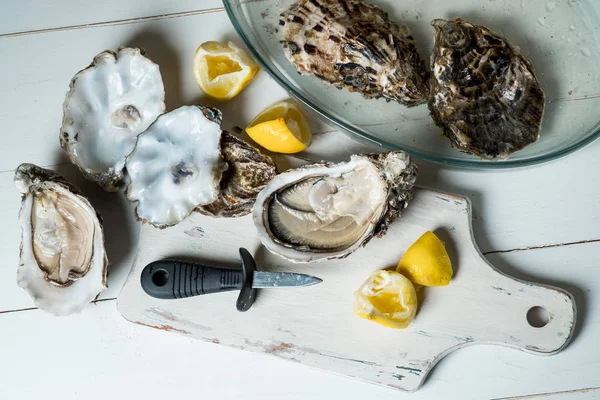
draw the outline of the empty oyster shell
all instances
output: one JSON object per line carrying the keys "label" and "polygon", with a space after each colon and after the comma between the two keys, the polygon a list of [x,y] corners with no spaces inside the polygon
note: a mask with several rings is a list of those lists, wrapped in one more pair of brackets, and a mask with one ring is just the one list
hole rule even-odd
{"label": "empty oyster shell", "polygon": [[531,63],[513,46],[505,39],[481,25],[475,25],[463,19],[457,18],[449,21],[435,19],[432,24],[435,28],[435,44],[432,59],[432,98],[429,105],[433,119],[444,131],[444,135],[450,139],[453,146],[466,153],[472,153],[484,158],[504,158],[539,139],[545,101],[545,96],[535,76]]}
{"label": "empty oyster shell", "polygon": [[162,115],[143,133],[139,137],[134,151],[127,157],[126,166],[130,181],[125,193],[129,201],[137,201],[136,214],[137,218],[160,228],[174,225],[184,219],[198,206],[213,203],[218,197],[222,174],[227,168],[227,164],[222,160],[220,142],[222,132],[220,126],[222,119],[220,111],[204,106],[184,106]]}
{"label": "empty oyster shell", "polygon": [[123,171],[126,156],[132,151],[136,143],[137,135],[145,130],[165,109],[164,99],[165,95],[162,78],[158,66],[145,57],[143,50],[135,48],[120,48],[117,53],[107,50],[97,55],[90,66],[79,72],[73,78],[63,106],[63,121],[60,138],[61,145],[68,154],[72,162],[77,165],[87,179],[94,181],[107,191],[117,191],[119,182],[123,179]]}
{"label": "empty oyster shell", "polygon": [[382,237],[391,223],[408,204],[417,175],[417,168],[405,152],[391,152],[377,155],[354,155],[349,162],[336,164],[320,163],[285,172],[274,178],[260,193],[253,208],[253,220],[261,240],[268,250],[293,262],[311,262],[320,260],[345,257],[368,242],[374,236]]}
{"label": "empty oyster shell", "polygon": [[14,182],[22,194],[22,205],[19,215],[22,232],[18,276],[18,284],[27,291],[39,308],[56,315],[67,315],[79,312],[102,291],[106,288],[107,262],[104,245],[104,236],[99,216],[86,198],[82,196],[76,188],[52,171],[41,168],[32,164],[22,164],[16,169]]}
{"label": "empty oyster shell", "polygon": [[221,140],[221,153],[228,166],[221,179],[220,190],[217,200],[207,205],[200,206],[195,210],[205,215],[220,217],[237,217],[249,214],[258,194],[277,173],[277,168],[271,158],[241,139],[228,132],[224,131]]}
{"label": "empty oyster shell", "polygon": [[300,0],[280,15],[280,39],[286,56],[300,73],[313,75],[340,88],[362,93],[365,98],[377,98],[382,97],[399,102],[409,107],[427,102],[429,90],[427,83],[429,74],[424,63],[419,56],[414,40],[407,27],[397,24],[389,19],[388,15],[382,9],[359,0]]}

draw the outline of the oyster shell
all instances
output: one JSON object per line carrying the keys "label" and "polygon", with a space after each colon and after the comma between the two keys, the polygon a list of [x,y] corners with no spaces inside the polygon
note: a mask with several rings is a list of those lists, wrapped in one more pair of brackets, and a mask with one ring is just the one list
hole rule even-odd
{"label": "oyster shell", "polygon": [[67,153],[73,163],[77,165],[87,179],[94,181],[107,191],[117,191],[119,183],[122,179],[126,156],[132,151],[136,143],[137,135],[145,130],[165,109],[164,99],[165,95],[162,78],[158,66],[145,57],[143,50],[135,48],[120,48],[117,53],[107,50],[97,55],[91,65],[76,74],[71,81],[70,88],[63,105],[63,120],[60,137],[61,146]]}
{"label": "oyster shell", "polygon": [[269,156],[263,154],[243,140],[230,133],[224,131],[221,138],[221,153],[228,166],[221,179],[220,190],[217,200],[207,205],[200,206],[195,210],[205,215],[219,217],[237,217],[249,214],[258,194],[277,173],[276,165]]}
{"label": "oyster shell", "polygon": [[27,291],[39,308],[56,315],[67,315],[79,312],[102,291],[106,288],[107,260],[104,245],[104,236],[99,216],[86,198],[82,196],[76,188],[52,171],[41,168],[32,164],[22,164],[16,169],[14,182],[22,194],[22,205],[19,216],[22,231],[18,275],[18,284]]}
{"label": "oyster shell", "polygon": [[500,36],[481,25],[475,25],[463,19],[458,18],[448,21],[436,19],[431,23],[435,28],[435,44],[432,59],[432,98],[429,105],[433,119],[451,141],[453,146],[464,152],[475,154],[483,158],[506,158],[512,153],[538,140],[541,126],[545,102],[545,96],[535,76],[531,63],[521,54],[519,49]]}
{"label": "oyster shell", "polygon": [[368,242],[374,236],[382,237],[392,222],[408,204],[417,175],[417,167],[405,152],[391,152],[377,155],[353,155],[350,161],[338,164],[320,163],[285,172],[274,178],[260,193],[253,208],[253,220],[262,242],[269,251],[294,262],[311,262],[324,259],[343,258]]}
{"label": "oyster shell", "polygon": [[204,106],[184,106],[162,115],[143,133],[139,137],[134,151],[127,157],[126,166],[130,181],[125,193],[129,201],[137,201],[136,214],[137,218],[160,228],[174,225],[184,219],[198,206],[212,203],[218,198],[222,174],[228,167],[222,158],[220,141],[222,132],[220,126],[222,119],[220,111]]}
{"label": "oyster shell", "polygon": [[424,63],[419,56],[414,40],[408,28],[391,21],[388,16],[382,9],[359,0],[300,0],[280,15],[280,39],[286,56],[301,74],[312,74],[326,82],[353,92],[360,92],[366,98],[384,98],[397,101],[409,107],[427,102],[429,90],[427,83],[429,74]]}

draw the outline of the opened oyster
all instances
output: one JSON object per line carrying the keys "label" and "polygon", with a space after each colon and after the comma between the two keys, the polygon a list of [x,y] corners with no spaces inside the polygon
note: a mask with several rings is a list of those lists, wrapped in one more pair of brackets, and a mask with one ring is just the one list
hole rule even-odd
{"label": "opened oyster", "polygon": [[102,291],[106,288],[107,260],[105,252],[103,231],[99,217],[87,199],[80,194],[78,190],[52,171],[41,168],[32,164],[20,164],[15,173],[15,184],[22,194],[22,205],[19,215],[22,232],[18,276],[18,284],[28,292],[38,308],[56,315],[67,315],[79,312]]}
{"label": "opened oyster", "polygon": [[230,133],[224,131],[221,140],[221,153],[229,168],[223,174],[220,185],[220,191],[217,200],[207,205],[198,207],[196,211],[206,215],[218,217],[237,217],[249,214],[258,194],[277,173],[276,166],[270,157],[263,154],[257,149]]}
{"label": "opened oyster", "polygon": [[136,143],[137,135],[145,130],[165,109],[164,99],[165,95],[162,79],[158,66],[143,55],[143,50],[134,48],[121,48],[117,53],[105,51],[97,55],[90,66],[76,74],[72,80],[63,107],[63,121],[60,138],[61,145],[68,154],[72,162],[77,165],[87,179],[94,181],[107,191],[117,191],[119,183],[122,179],[126,156],[132,151]]}
{"label": "opened oyster", "polygon": [[300,0],[280,15],[280,39],[286,56],[300,73],[313,75],[340,88],[362,93],[365,98],[378,98],[382,97],[399,102],[410,107],[427,102],[429,89],[426,83],[429,75],[424,62],[420,59],[414,40],[407,27],[399,25],[389,19],[388,15],[382,9],[359,0]]}
{"label": "opened oyster", "polygon": [[472,153],[484,158],[506,158],[512,153],[538,140],[545,102],[545,96],[535,76],[531,63],[513,46],[504,38],[483,27],[458,18],[449,21],[435,20],[431,23],[435,28],[435,42],[432,66],[434,77],[432,81],[432,98],[429,105],[433,119],[444,131],[444,135],[450,139],[453,146],[466,153]]}
{"label": "opened oyster", "polygon": [[377,155],[354,155],[349,162],[336,164],[320,163],[285,172],[274,178],[258,196],[253,209],[253,219],[261,241],[269,251],[294,262],[311,262],[324,259],[343,258],[365,244],[374,236],[382,237],[391,223],[408,204],[417,175],[417,168],[405,152],[391,152]]}
{"label": "opened oyster", "polygon": [[138,218],[155,226],[162,228],[176,224],[185,218],[198,206],[212,203],[218,198],[222,173],[228,168],[222,158],[220,141],[222,132],[220,126],[222,119],[220,111],[203,106],[185,106],[160,116],[146,131],[139,136],[135,150],[127,157],[126,166],[130,181],[125,194],[129,201],[137,201],[136,214]]}

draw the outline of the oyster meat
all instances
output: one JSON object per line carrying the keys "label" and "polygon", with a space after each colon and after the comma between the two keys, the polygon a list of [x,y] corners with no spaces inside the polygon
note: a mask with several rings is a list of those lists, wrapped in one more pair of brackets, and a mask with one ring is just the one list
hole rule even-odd
{"label": "oyster meat", "polygon": [[162,78],[158,66],[145,57],[143,50],[135,48],[121,48],[117,52],[105,51],[97,55],[90,66],[79,72],[73,78],[63,106],[63,120],[60,137],[61,146],[67,153],[73,163],[77,165],[86,178],[96,182],[107,191],[116,191],[122,178],[126,157],[135,147],[137,135],[144,131],[165,109],[164,99],[165,93]]}
{"label": "oyster meat", "polygon": [[368,242],[374,236],[382,237],[392,222],[408,204],[417,175],[417,167],[405,152],[390,152],[376,155],[354,155],[348,163],[319,163],[288,171],[277,176],[260,192],[253,208],[253,220],[261,240],[268,250],[293,262],[311,262],[320,260],[345,257]]}
{"label": "oyster meat", "polygon": [[427,83],[429,74],[417,51],[414,38],[410,34],[409,29],[390,20],[386,12],[379,8],[359,0],[300,0],[280,15],[280,39],[286,56],[301,74],[311,74],[337,87],[360,93],[366,98],[384,98],[397,101],[409,107],[427,102],[429,90]]}
{"label": "oyster meat", "polygon": [[82,196],[76,188],[52,171],[41,168],[32,164],[22,164],[16,169],[14,181],[22,196],[22,205],[19,216],[22,231],[18,275],[18,284],[27,291],[39,308],[56,315],[67,315],[79,312],[102,291],[106,288],[107,260],[105,251],[103,230],[99,216],[86,198]]}
{"label": "oyster meat", "polygon": [[221,138],[221,153],[228,166],[221,179],[220,190],[217,200],[207,205],[200,206],[195,210],[205,215],[220,217],[237,217],[249,214],[258,194],[278,172],[275,164],[270,157],[262,153],[243,140],[230,133],[224,131]]}
{"label": "oyster meat", "polygon": [[432,96],[429,105],[433,119],[441,127],[453,146],[464,152],[474,154],[487,159],[497,158],[502,159],[536,141],[539,137],[545,103],[545,96],[534,74],[532,64],[521,54],[519,49],[500,36],[483,26],[473,24],[463,19],[457,18],[452,20],[434,20],[435,36],[434,52],[432,58]]}
{"label": "oyster meat", "polygon": [[222,132],[220,126],[222,119],[220,111],[204,106],[184,106],[162,115],[143,133],[139,137],[134,151],[127,157],[126,166],[130,181],[125,193],[129,201],[137,201],[136,214],[139,219],[160,228],[174,225],[184,219],[198,206],[212,203],[218,199],[222,174],[227,168],[227,164],[222,160],[220,143]]}

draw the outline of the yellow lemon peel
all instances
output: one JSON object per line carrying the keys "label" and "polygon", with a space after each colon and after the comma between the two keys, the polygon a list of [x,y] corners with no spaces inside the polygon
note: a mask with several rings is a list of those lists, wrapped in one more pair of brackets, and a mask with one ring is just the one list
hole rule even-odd
{"label": "yellow lemon peel", "polygon": [[417,311],[417,296],[414,288],[412,284],[408,279],[398,272],[385,270],[379,270],[372,273],[355,293],[354,313],[361,317],[391,328],[403,329],[410,325]]}
{"label": "yellow lemon peel", "polygon": [[444,286],[449,284],[453,274],[451,262],[443,243],[433,232],[427,231],[411,245],[402,258],[399,263],[396,270],[405,276],[413,283],[424,286]]}
{"label": "yellow lemon peel", "polygon": [[295,103],[288,101],[283,101],[274,104],[261,112],[248,126],[246,129],[247,134],[258,144],[269,151],[280,153],[291,154],[299,152],[306,149],[310,144],[312,140],[312,132],[306,116]]}
{"label": "yellow lemon peel", "polygon": [[259,65],[242,49],[229,42],[227,44],[215,41],[203,42],[198,48],[194,60],[194,75],[197,83],[201,90],[209,96],[218,100],[227,100],[231,99],[241,92],[244,87],[253,79],[260,70]]}

